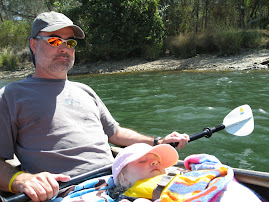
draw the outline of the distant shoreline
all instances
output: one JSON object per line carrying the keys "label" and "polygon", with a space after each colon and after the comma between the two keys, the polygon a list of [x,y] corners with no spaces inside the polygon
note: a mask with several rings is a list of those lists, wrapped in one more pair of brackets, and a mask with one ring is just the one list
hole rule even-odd
{"label": "distant shoreline", "polygon": [[[153,61],[149,61],[142,59],[128,59],[120,61],[104,61],[92,63],[88,63],[76,65],[69,71],[68,75],[96,74],[117,73],[132,72],[151,71],[174,70],[207,71],[223,71],[228,70],[232,71],[237,70],[264,70],[268,69],[269,65],[269,49],[264,49],[262,50],[254,51],[242,53],[237,55],[225,57],[219,57],[211,55],[198,55],[194,57],[186,59],[177,58],[171,57],[164,57]],[[16,71],[12,72],[8,71],[0,72],[0,79],[11,79],[24,78],[28,75],[33,73],[34,69],[31,64],[26,64],[26,68],[20,71]]]}

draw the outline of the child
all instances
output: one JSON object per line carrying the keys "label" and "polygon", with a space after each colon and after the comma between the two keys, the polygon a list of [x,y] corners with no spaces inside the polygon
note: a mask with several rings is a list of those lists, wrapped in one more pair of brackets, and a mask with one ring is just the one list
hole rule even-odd
{"label": "child", "polygon": [[123,149],[116,157],[114,162],[112,166],[112,170],[113,178],[115,185],[119,187],[129,188],[138,180],[154,177],[158,175],[165,174],[165,169],[172,166],[177,163],[178,159],[178,154],[176,150],[171,146],[167,144],[161,144],[153,147],[147,144],[143,143],[137,143]]}
{"label": "child", "polygon": [[233,180],[234,176],[233,169],[228,166],[224,165],[215,157],[210,155],[204,154],[193,155],[189,156],[184,160],[184,164],[187,169],[192,171],[178,174],[172,175],[171,171],[175,172],[173,165],[177,163],[178,159],[178,154],[176,150],[169,145],[163,144],[152,147],[152,146],[142,143],[137,143],[122,149],[117,156],[112,166],[112,176],[106,176],[89,180],[74,186],[62,193],[64,197],[59,196],[52,202],[64,202],[91,201],[127,202],[131,201],[140,202],[147,202],[152,201],[157,202],[170,201],[168,202],[182,201],[221,202],[258,202],[260,201],[256,195],[247,188]]}
{"label": "child", "polygon": [[[77,185],[74,185],[62,191],[55,199],[51,200],[53,202],[78,202],[76,201],[85,202],[99,202],[103,201],[110,202],[114,202],[118,201],[118,196],[122,194],[126,190],[133,185],[135,181],[163,174],[165,173],[165,169],[177,163],[178,159],[178,154],[176,150],[169,145],[165,144],[161,144],[154,147],[143,143],[139,143],[127,147],[121,150],[117,156],[114,162],[112,167],[113,173],[113,177],[110,175],[92,179],[86,181]],[[137,199],[136,202],[140,200],[149,200],[145,199]],[[119,186],[114,186],[117,184]]]}
{"label": "child", "polygon": [[[118,201],[125,202],[134,200],[135,202],[150,201],[160,202],[165,201],[183,201],[187,199],[190,201],[207,201],[211,202],[216,201],[225,202],[240,201],[245,202],[249,201],[254,202],[260,201],[254,193],[234,180],[234,176],[233,169],[228,166],[222,164],[216,157],[205,154],[192,155],[186,158],[184,162],[186,168],[193,171],[180,175],[178,174],[167,178],[166,171],[171,166],[177,163],[178,157],[177,151],[169,145],[162,144],[153,147],[143,143],[137,143],[123,149],[117,156],[112,166],[113,179],[116,187],[110,190],[110,195]],[[160,188],[161,186],[161,191],[155,191]]]}

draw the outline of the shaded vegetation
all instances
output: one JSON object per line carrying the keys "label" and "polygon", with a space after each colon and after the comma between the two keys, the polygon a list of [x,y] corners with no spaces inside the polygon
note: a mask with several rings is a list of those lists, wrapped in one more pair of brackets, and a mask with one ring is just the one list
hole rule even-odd
{"label": "shaded vegetation", "polygon": [[257,49],[266,46],[262,42],[262,38],[269,38],[265,34],[263,37],[263,32],[258,30],[241,30],[229,29],[227,30],[216,30],[212,32],[207,32],[199,34],[188,34],[171,37],[166,39],[166,47],[169,52],[169,54],[178,57],[187,58],[192,57],[198,54],[216,54],[220,56],[225,56],[237,54],[243,51],[251,49]]}
{"label": "shaded vegetation", "polygon": [[11,70],[18,69],[25,60],[29,60],[29,55],[26,51],[32,22],[35,16],[44,11],[54,10],[64,13],[69,17],[85,31],[86,36],[85,40],[78,40],[79,45],[76,49],[76,62],[84,63],[88,61],[111,60],[119,60],[132,57],[142,57],[149,60],[153,60],[167,53],[176,57],[188,58],[200,54],[215,54],[223,56],[237,54],[246,50],[268,47],[268,38],[269,20],[269,0],[243,0],[237,1],[229,0],[147,0],[45,0],[8,0],[0,2],[0,70]]}

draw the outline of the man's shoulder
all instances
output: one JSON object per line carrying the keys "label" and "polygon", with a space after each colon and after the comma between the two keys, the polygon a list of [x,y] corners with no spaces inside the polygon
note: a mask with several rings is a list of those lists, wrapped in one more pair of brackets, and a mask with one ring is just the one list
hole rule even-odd
{"label": "man's shoulder", "polygon": [[20,80],[14,81],[1,88],[0,91],[1,93],[9,90],[13,90],[16,89],[17,86],[22,85],[20,84],[25,82],[25,79],[22,80]]}
{"label": "man's shoulder", "polygon": [[74,81],[69,81],[68,79],[68,83],[71,85],[81,89],[91,94],[96,94],[94,90],[89,86],[83,83],[78,82]]}

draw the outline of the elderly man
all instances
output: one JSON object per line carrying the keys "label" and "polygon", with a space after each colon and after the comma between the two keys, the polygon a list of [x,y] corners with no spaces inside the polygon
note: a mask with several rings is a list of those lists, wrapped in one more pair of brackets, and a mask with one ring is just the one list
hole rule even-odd
{"label": "elderly man", "polygon": [[[58,181],[66,182],[72,177],[104,166],[112,163],[113,159],[108,142],[118,145],[127,146],[137,142],[143,142],[151,145],[160,143],[179,142],[178,149],[182,148],[188,143],[189,135],[173,132],[162,139],[149,137],[119,126],[101,100],[90,87],[80,83],[72,82],[67,79],[67,72],[72,68],[75,58],[75,47],[77,43],[74,38],[84,39],[84,31],[64,15],[56,12],[48,12],[38,15],[33,24],[29,45],[35,67],[34,74],[21,81],[11,83],[0,90],[0,190],[18,193],[24,192],[34,201],[42,201],[50,199],[58,193],[59,189]],[[23,171],[18,172],[4,160],[13,159],[14,152],[20,161]]]}

